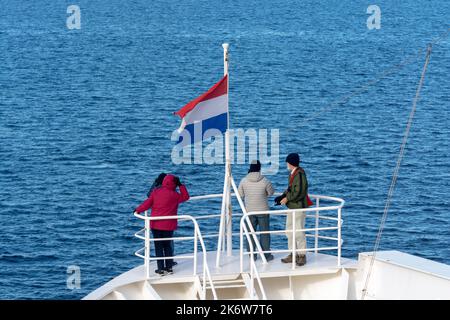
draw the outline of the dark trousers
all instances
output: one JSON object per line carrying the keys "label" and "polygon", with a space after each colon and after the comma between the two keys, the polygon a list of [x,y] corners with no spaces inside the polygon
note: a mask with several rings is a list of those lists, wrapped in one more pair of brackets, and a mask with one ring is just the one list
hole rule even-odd
{"label": "dark trousers", "polygon": [[[154,241],[155,247],[155,256],[159,258],[162,257],[169,257],[173,256],[173,240],[158,240]],[[173,238],[173,233],[175,232],[171,231],[152,229],[153,239],[165,238]],[[173,264],[173,259],[163,259],[161,260],[157,260],[157,265],[159,270],[168,269],[172,268]]]}
{"label": "dark trousers", "polygon": [[[258,232],[258,225],[259,227],[259,231],[270,231],[270,216],[268,215],[251,215],[249,218],[252,225],[256,233],[257,230]],[[260,234],[259,240],[263,251],[269,251],[270,249],[270,234]],[[254,253],[258,250],[255,243],[254,242],[252,234],[251,236],[253,247]],[[249,251],[250,251],[248,242],[246,242],[248,252]],[[266,257],[270,255],[270,253],[265,253]]]}

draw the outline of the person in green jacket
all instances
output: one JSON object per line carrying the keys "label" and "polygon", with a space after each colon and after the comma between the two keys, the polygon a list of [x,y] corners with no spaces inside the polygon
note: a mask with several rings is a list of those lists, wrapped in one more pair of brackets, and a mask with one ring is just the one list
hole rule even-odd
{"label": "person in green jacket", "polygon": [[[286,205],[290,209],[299,209],[308,207],[308,184],[305,172],[299,165],[300,161],[300,156],[296,153],[291,153],[286,157],[287,168],[290,172],[288,189],[280,196],[275,199],[276,204]],[[289,250],[293,250],[293,213],[288,213],[286,220],[286,235],[288,239],[288,246]],[[295,238],[295,246],[296,250],[301,249],[306,249],[306,239],[305,232],[301,231],[296,231]],[[297,211],[295,214],[295,230],[304,229],[305,225],[305,213],[301,211]],[[298,266],[302,266],[306,264],[306,251],[300,251],[296,256],[295,262]],[[292,263],[293,256],[291,254],[280,260],[284,263]]]}

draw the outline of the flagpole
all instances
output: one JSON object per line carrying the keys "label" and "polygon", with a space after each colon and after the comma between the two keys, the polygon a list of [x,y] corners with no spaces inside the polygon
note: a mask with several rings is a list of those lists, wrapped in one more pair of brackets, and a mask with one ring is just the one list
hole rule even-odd
{"label": "flagpole", "polygon": [[[229,44],[227,43],[223,43],[222,46],[224,50],[224,76],[228,75],[228,69],[229,59],[228,54]],[[227,108],[227,128],[228,130],[230,126],[229,123],[229,108]],[[227,79],[227,91],[229,94],[229,79]]]}
{"label": "flagpole", "polygon": [[[226,186],[227,190],[226,195],[226,220],[227,242],[227,256],[232,256],[232,219],[231,196],[231,171],[230,148],[230,125],[229,104],[227,107],[227,129],[225,133],[225,163],[226,161],[225,172]],[[223,43],[222,46],[224,50],[224,76],[228,75],[229,58],[228,55],[229,43]],[[227,103],[228,105],[229,91],[229,77],[227,77],[227,90],[228,94],[227,99]]]}
{"label": "flagpole", "polygon": [[[232,240],[231,197],[230,191],[231,185],[230,179],[231,175],[231,169],[229,137],[229,109],[227,104],[227,128],[225,134],[225,169],[223,193],[221,212],[221,217],[219,229],[219,234],[217,247],[216,264],[216,268],[220,267],[220,258],[223,251],[227,250],[227,256],[232,256]],[[223,42],[222,46],[224,50],[224,76],[228,75],[228,52],[229,44]],[[227,77],[227,103],[228,105],[229,81]]]}

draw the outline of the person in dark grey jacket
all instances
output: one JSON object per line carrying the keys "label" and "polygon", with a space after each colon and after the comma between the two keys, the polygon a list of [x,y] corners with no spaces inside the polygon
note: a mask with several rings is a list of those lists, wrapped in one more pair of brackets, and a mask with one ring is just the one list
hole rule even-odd
{"label": "person in dark grey jacket", "polygon": [[[265,211],[269,210],[268,197],[274,194],[274,190],[271,182],[260,173],[261,169],[261,165],[259,161],[252,161],[247,176],[241,180],[238,190],[240,195],[244,200],[245,207],[248,212],[259,211]],[[255,231],[259,225],[259,231],[270,231],[270,216],[265,214],[266,215],[251,215],[249,218]],[[270,251],[270,234],[260,234],[260,243],[263,251]],[[267,261],[273,260],[273,255],[269,253],[264,253]],[[254,251],[257,249],[252,238]],[[247,242],[247,250],[249,250],[249,246]],[[258,256],[255,254],[254,259]]]}

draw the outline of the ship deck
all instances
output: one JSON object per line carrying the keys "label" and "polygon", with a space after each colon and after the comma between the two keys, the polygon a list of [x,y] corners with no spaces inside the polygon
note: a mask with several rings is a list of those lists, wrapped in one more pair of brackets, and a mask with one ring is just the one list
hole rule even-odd
{"label": "ship deck", "polygon": [[[337,256],[318,253],[307,253],[307,264],[303,266],[292,269],[292,264],[285,264],[280,261],[286,254],[274,254],[275,259],[264,265],[259,257],[255,262],[261,278],[284,276],[293,276],[318,274],[337,273],[341,268],[350,269],[357,269],[357,261],[351,259],[341,258],[341,266],[337,267]],[[239,250],[234,250],[232,256],[228,256],[224,252],[222,256],[219,269],[215,267],[216,257],[216,251],[211,251],[207,252],[207,261],[213,280],[232,279],[240,275],[240,263]],[[161,283],[166,283],[189,282],[194,280],[192,259],[174,259],[179,263],[173,267],[174,273],[170,275],[160,276],[154,273],[156,266],[156,262],[152,262],[150,266],[150,277],[148,281],[154,284]],[[131,283],[145,280],[146,276],[145,265],[140,265],[113,279],[84,298],[88,299],[93,296],[98,297],[108,293],[114,288]],[[198,259],[197,274],[201,275],[202,268],[203,254],[198,252]],[[247,255],[244,259],[244,272],[249,271],[249,258]]]}

